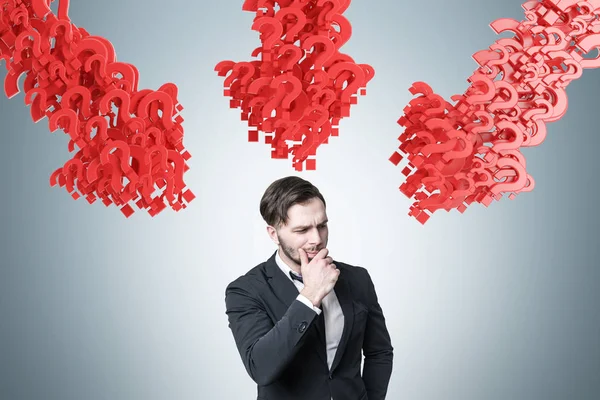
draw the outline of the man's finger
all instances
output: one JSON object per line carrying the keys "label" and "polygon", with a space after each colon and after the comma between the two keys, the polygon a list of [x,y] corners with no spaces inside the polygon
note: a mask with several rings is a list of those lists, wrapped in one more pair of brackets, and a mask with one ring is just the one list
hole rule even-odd
{"label": "man's finger", "polygon": [[326,248],[322,248],[313,258],[313,260],[316,259],[324,258],[326,257],[328,253],[328,249]]}
{"label": "man's finger", "polygon": [[308,264],[308,257],[304,249],[300,248],[299,247],[298,252],[300,256],[301,266]]}

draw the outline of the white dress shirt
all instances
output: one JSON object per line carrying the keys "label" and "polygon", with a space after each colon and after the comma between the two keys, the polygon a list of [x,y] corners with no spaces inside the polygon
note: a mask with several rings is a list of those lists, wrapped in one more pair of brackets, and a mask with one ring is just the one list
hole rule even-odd
{"label": "white dress shirt", "polygon": [[[323,299],[321,303],[322,311],[317,307],[314,306],[310,300],[301,294],[298,295],[297,299],[315,311],[319,315],[323,310],[324,314],[326,344],[326,350],[328,366],[330,370],[342,335],[344,324],[344,316],[337,297],[334,290],[331,290]],[[291,278],[290,271],[298,276],[281,258],[278,250],[276,256],[276,262],[280,269],[284,272],[285,276],[293,282],[299,292],[304,288],[304,284],[297,280]]]}

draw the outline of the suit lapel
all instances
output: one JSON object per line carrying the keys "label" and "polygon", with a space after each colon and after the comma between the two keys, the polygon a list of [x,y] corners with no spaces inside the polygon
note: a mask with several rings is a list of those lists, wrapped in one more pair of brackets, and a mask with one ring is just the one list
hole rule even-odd
{"label": "suit lapel", "polygon": [[[345,269],[341,267],[339,277],[333,289],[340,304],[344,317],[344,323],[343,332],[331,368],[331,373],[335,370],[339,363],[347,345],[354,320],[354,312],[349,284],[345,273]],[[285,306],[284,311],[289,308],[298,295],[298,290],[291,280],[286,277],[277,264],[275,260],[276,250],[271,257],[267,260],[265,267],[268,283],[276,296]],[[315,330],[321,344],[315,349],[317,353],[327,366],[326,341],[323,313],[320,314],[320,320],[315,321]],[[280,319],[283,314],[276,316]]]}
{"label": "suit lapel", "polygon": [[335,370],[338,365],[345,350],[353,325],[354,313],[351,294],[349,284],[346,276],[345,275],[345,269],[341,267],[339,276],[334,289],[335,293],[341,307],[344,317],[344,324],[342,336],[338,345],[332,365],[331,372]]}
{"label": "suit lapel", "polygon": [[[276,251],[266,262],[265,269],[269,285],[276,296],[283,304],[285,307],[281,315],[277,315],[277,318],[280,319],[297,297],[299,293],[297,287],[293,284],[291,280],[286,277],[277,264],[275,260]],[[317,346],[316,351],[319,356],[327,366],[327,360],[325,340],[324,323],[319,325],[318,320],[312,324],[317,326],[315,327],[316,333],[321,343],[321,346]],[[321,315],[320,319],[324,319]]]}
{"label": "suit lapel", "polygon": [[298,290],[291,280],[286,277],[277,264],[275,260],[276,251],[266,262],[266,271],[268,279],[268,283],[275,294],[284,305],[286,310],[289,308],[298,295]]}

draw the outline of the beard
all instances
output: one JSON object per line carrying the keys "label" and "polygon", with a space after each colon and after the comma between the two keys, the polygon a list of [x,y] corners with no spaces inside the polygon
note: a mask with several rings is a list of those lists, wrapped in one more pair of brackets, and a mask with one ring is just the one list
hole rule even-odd
{"label": "beard", "polygon": [[[301,265],[301,261],[300,258],[298,251],[287,243],[277,234],[278,239],[282,250],[286,257],[291,260],[299,266]],[[307,254],[307,256],[309,262],[315,257],[308,256]],[[317,249],[312,249],[309,251],[317,251]]]}

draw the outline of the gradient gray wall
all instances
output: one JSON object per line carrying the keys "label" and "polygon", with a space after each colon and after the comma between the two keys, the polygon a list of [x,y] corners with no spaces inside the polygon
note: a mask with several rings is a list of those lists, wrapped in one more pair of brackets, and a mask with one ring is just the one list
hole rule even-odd
{"label": "gradient gray wall", "polygon": [[498,39],[487,24],[500,17],[524,18],[520,1],[353,1],[346,14],[353,26],[353,36],[343,51],[375,68],[376,76],[340,128],[340,135],[318,150],[317,171],[297,173],[286,160],[271,160],[268,145],[247,142],[245,123],[222,95],[222,81],[212,69],[221,59],[250,60],[250,52],[259,45],[257,33],[250,30],[253,14],[241,11],[242,1],[71,1],[72,22],[113,42],[119,59],[136,65],[140,71],[140,88],[156,88],[169,81],[180,86],[179,100],[184,106],[185,147],[193,154],[186,180],[198,197],[187,210],[177,213],[167,210],[154,219],[139,210],[127,221],[116,208],[72,200],[64,189],[48,187],[49,174],[70,157],[63,132],[49,133],[48,120],[33,124],[22,93],[10,100],[0,95],[2,195],[0,199],[0,400],[40,399],[75,400],[114,399],[256,399],[256,387],[245,371],[226,321],[223,292],[228,283],[270,256],[274,249],[258,211],[258,201],[269,183],[285,175],[299,175],[314,182],[327,198],[330,223],[330,252],[335,259],[366,267],[373,276],[395,348],[395,363],[387,399],[432,400],[501,400],[564,399],[591,400],[600,398],[600,298],[598,184],[598,116],[599,71],[588,71],[568,88],[570,107],[564,119],[550,125],[547,139],[541,146],[524,151],[537,188],[512,200],[505,199],[486,208],[476,203],[464,213],[439,211],[424,227],[406,215],[411,202],[397,190],[404,177],[387,159],[394,150],[402,128],[395,123],[411,96],[408,89],[414,81],[424,80],[445,97],[463,92],[476,65],[470,56]]}

